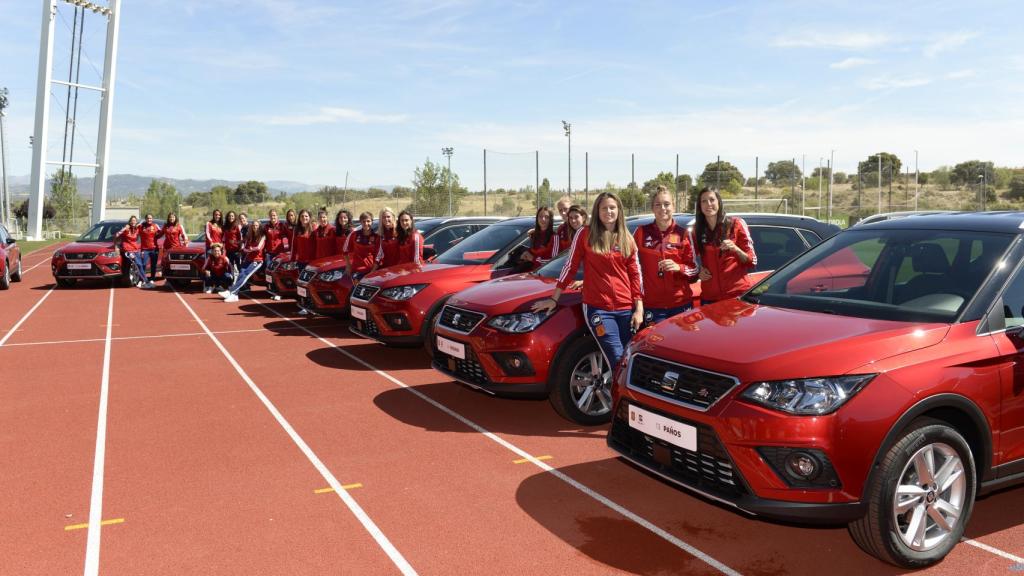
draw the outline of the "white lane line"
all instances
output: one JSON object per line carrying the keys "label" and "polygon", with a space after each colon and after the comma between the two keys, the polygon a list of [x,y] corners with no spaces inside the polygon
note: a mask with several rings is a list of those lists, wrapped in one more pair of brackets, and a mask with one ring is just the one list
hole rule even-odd
{"label": "white lane line", "polygon": [[29,268],[22,271],[22,276],[23,276],[29,272],[40,266],[49,262],[51,261],[47,259],[34,265]]}
{"label": "white lane line", "polygon": [[252,301],[302,330],[319,341],[411,393],[474,430],[581,492],[682,550],[729,576],[741,576],[738,572],[704,552],[673,535],[649,521],[563,473],[444,405],[403,382],[324,338],[273,309],[250,297]]}
{"label": "white lane line", "polygon": [[972,539],[967,538],[963,538],[962,542],[1015,562],[1024,568],[1024,558],[1012,554]]}
{"label": "white lane line", "polygon": [[[95,338],[93,339],[84,339],[29,342],[10,344],[6,347],[55,345],[85,343],[104,342],[106,338]],[[157,335],[128,336],[111,338],[112,341],[119,341],[153,339],[196,336],[205,336],[206,332],[193,332],[191,333],[177,333]],[[258,329],[247,329],[216,331],[212,332],[215,334],[230,334],[260,332],[265,332],[267,328],[260,328]],[[298,330],[298,328],[291,327],[279,329],[282,330]]]}
{"label": "white lane line", "polygon": [[107,423],[112,327],[114,300],[114,287],[111,285],[106,326],[106,333],[97,428],[92,487],[84,574],[88,576],[98,575],[102,518],[102,504],[105,460],[105,446]]}
{"label": "white lane line", "polygon": [[29,311],[0,339],[0,347],[2,347],[19,328],[50,295],[55,289],[51,287]]}
{"label": "white lane line", "polygon": [[214,334],[198,316],[189,304],[175,290],[175,294],[204,332],[214,343],[225,357],[311,463],[388,556],[403,575],[411,576],[417,573],[368,515],[342,485],[256,384],[252,380]]}

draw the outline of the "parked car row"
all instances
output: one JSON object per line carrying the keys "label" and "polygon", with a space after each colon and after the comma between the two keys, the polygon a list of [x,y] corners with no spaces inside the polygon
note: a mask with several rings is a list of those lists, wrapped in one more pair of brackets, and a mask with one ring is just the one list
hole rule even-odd
{"label": "parked car row", "polygon": [[7,290],[12,282],[17,282],[21,281],[22,273],[22,256],[20,248],[16,241],[2,224],[0,224],[0,290]]}

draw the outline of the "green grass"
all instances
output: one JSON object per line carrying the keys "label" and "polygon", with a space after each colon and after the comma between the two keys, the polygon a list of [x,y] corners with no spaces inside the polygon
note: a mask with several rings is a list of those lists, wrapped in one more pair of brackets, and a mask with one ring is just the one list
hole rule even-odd
{"label": "green grass", "polygon": [[56,239],[47,239],[49,240],[33,241],[19,241],[17,243],[21,250],[23,255],[27,255],[39,249],[55,243],[62,242],[62,240]]}

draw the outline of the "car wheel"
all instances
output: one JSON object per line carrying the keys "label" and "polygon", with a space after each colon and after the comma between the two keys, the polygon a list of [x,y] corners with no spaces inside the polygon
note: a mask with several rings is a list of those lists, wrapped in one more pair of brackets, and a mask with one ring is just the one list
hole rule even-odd
{"label": "car wheel", "polygon": [[0,275],[0,290],[5,290],[9,289],[11,281],[10,266],[9,262],[5,262],[4,270],[2,275]]}
{"label": "car wheel", "polygon": [[849,525],[849,532],[856,543],[865,551],[888,563],[907,568],[920,568],[940,562],[960,540],[973,508],[976,489],[976,472],[972,453],[963,436],[944,422],[931,419],[919,419],[887,452],[870,486],[866,487],[864,498],[868,501],[867,515]]}
{"label": "car wheel", "polygon": [[182,291],[187,290],[191,283],[189,280],[177,279],[168,279],[168,283],[177,291]]}
{"label": "car wheel", "polygon": [[56,282],[59,287],[66,288],[73,288],[76,284],[76,280],[67,278],[56,278]]}
{"label": "car wheel", "polygon": [[448,299],[446,298],[436,304],[430,311],[422,327],[421,332],[423,339],[423,346],[429,358],[433,360],[436,350],[436,339],[434,326],[440,313]]}
{"label": "car wheel", "polygon": [[17,263],[16,270],[11,276],[11,281],[16,282],[20,282],[22,279],[22,274],[23,270],[22,263],[22,259],[20,254]]}
{"label": "car wheel", "polygon": [[579,338],[570,345],[563,355],[555,371],[555,382],[549,394],[549,399],[554,408],[562,417],[583,425],[597,425],[610,421],[612,404],[611,395],[611,370],[597,344],[592,338]]}

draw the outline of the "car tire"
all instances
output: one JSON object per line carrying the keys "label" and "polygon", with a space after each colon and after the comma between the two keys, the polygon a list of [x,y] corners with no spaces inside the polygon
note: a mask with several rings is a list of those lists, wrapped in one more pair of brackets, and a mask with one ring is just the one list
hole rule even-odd
{"label": "car tire", "polygon": [[73,288],[76,284],[76,280],[67,278],[56,278],[56,282],[57,286],[64,288]]}
{"label": "car tire", "polygon": [[5,290],[9,289],[11,281],[10,265],[9,262],[5,262],[3,273],[4,274],[0,274],[0,290]]}
{"label": "car tire", "polygon": [[183,291],[188,289],[192,281],[180,279],[168,279],[167,282],[177,291]]}
{"label": "car tire", "polygon": [[581,337],[572,342],[562,355],[554,372],[554,382],[549,393],[549,400],[556,411],[565,419],[584,425],[599,425],[611,421],[611,372],[596,342],[591,337]]}
{"label": "car tire", "polygon": [[423,338],[423,347],[430,359],[434,358],[436,351],[435,333],[434,326],[441,311],[448,301],[448,298],[444,298],[433,307],[428,314],[421,329],[421,333]]}
{"label": "car tire", "polygon": [[868,502],[866,515],[847,526],[853,539],[865,552],[896,566],[915,569],[932,565],[942,560],[960,540],[972,512],[976,491],[976,470],[971,450],[963,436],[945,422],[923,417],[915,421],[885,455],[869,486],[865,488],[864,499]]}
{"label": "car tire", "polygon": [[22,259],[20,255],[19,256],[15,272],[11,274],[11,278],[10,278],[12,282],[20,282],[22,279],[23,268],[22,265]]}

